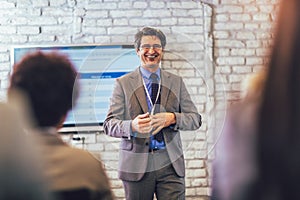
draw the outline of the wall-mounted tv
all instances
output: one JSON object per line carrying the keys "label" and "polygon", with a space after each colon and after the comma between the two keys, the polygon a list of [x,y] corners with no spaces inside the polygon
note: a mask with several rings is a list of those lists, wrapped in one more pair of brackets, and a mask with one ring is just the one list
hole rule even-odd
{"label": "wall-mounted tv", "polygon": [[79,83],[80,83],[81,92],[77,103],[69,113],[67,118],[63,125],[61,132],[73,132],[86,130],[91,131],[100,129],[107,113],[115,79],[127,73],[132,71],[138,67],[140,62],[133,45],[100,45],[95,44],[91,45],[75,45],[53,46],[16,46],[12,47],[11,52],[12,67],[27,53],[39,50],[45,52],[57,51],[67,55],[78,71],[80,75]]}

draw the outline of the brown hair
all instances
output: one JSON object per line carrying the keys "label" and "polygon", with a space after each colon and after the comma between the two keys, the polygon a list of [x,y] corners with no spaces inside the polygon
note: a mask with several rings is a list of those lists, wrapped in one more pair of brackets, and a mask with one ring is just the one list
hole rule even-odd
{"label": "brown hair", "polygon": [[10,86],[8,90],[8,98],[10,93],[10,92],[16,89],[21,91],[27,96],[30,105],[32,109],[32,113],[38,126],[44,127],[47,126],[57,126],[61,120],[63,116],[65,116],[75,102],[78,96],[78,90],[76,78],[77,78],[77,72],[73,65],[66,56],[55,52],[49,53],[36,52],[27,55],[18,63],[12,68],[14,69],[10,81]]}
{"label": "brown hair", "polygon": [[145,27],[143,28],[137,32],[135,36],[135,40],[134,45],[136,49],[139,49],[141,42],[142,37],[145,36],[156,36],[160,39],[163,50],[164,49],[166,45],[166,37],[162,31],[161,30],[150,27]]}
{"label": "brown hair", "polygon": [[258,118],[258,134],[257,139],[258,145],[257,149],[259,178],[256,190],[252,195],[258,199],[300,199],[299,181],[300,175],[300,156],[299,158],[300,145],[300,56],[298,55],[300,51],[300,11],[299,13],[300,4],[300,0],[290,0],[288,1],[281,1],[278,24],[270,61],[269,66],[268,76],[264,90],[265,90]]}

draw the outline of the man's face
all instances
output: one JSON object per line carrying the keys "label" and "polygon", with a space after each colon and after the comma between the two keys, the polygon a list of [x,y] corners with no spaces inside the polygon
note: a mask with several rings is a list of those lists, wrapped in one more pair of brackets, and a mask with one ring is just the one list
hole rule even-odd
{"label": "man's face", "polygon": [[142,67],[148,70],[152,71],[156,71],[156,70],[159,66],[159,64],[161,61],[163,53],[163,49],[162,48],[160,39],[156,36],[143,36],[141,40],[141,44],[139,49],[137,50],[137,54],[140,58],[141,63]]}

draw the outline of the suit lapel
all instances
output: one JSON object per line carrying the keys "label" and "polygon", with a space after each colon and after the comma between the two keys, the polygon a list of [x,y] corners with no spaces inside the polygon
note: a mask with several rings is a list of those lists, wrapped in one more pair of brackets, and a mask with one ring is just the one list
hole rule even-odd
{"label": "suit lapel", "polygon": [[[136,101],[140,106],[142,109],[144,113],[148,112],[148,107],[146,99],[146,97],[143,84],[142,77],[140,73],[139,68],[137,68],[131,75],[129,79],[129,84],[131,88],[129,89],[132,89],[133,93],[136,97],[135,99],[131,99]],[[134,110],[139,110],[137,109],[136,109]]]}
{"label": "suit lapel", "polygon": [[161,90],[161,106],[164,108],[166,108],[167,98],[168,100],[169,92],[171,91],[172,83],[171,85],[171,80],[169,74],[162,70],[161,71],[161,87],[162,85]]}

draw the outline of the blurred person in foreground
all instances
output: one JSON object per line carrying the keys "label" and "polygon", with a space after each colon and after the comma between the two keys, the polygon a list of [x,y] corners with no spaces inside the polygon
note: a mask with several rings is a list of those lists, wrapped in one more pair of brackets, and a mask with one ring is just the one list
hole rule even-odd
{"label": "blurred person in foreground", "polygon": [[[300,103],[300,56],[298,55],[300,51],[300,1],[296,0],[291,0],[287,1],[281,1],[275,38],[270,61],[269,63],[267,76],[261,99],[258,108],[253,117],[249,118],[255,120],[254,128],[249,121],[245,121],[246,126],[242,126],[240,118],[244,118],[247,114],[242,107],[239,111],[239,117],[235,123],[240,129],[241,133],[242,129],[252,135],[253,141],[251,146],[247,145],[243,146],[244,140],[233,140],[228,137],[227,145],[222,150],[226,155],[232,157],[231,153],[239,157],[251,155],[250,161],[246,161],[253,167],[251,174],[240,174],[240,185],[230,185],[230,173],[234,174],[236,170],[228,171],[227,178],[228,185],[222,184],[223,190],[219,190],[219,199],[229,200],[234,200],[238,199],[249,200],[253,199],[260,200],[275,200],[300,199]],[[236,162],[231,163],[227,161],[227,167],[238,170],[246,165]],[[216,167],[221,171],[223,166],[216,163]],[[223,179],[217,173],[217,180]],[[224,132],[224,138],[227,137],[228,132]],[[248,178],[243,180],[243,176],[248,176]],[[248,128],[252,129],[249,133]],[[244,152],[250,152],[246,155]]]}
{"label": "blurred person in foreground", "polygon": [[136,68],[136,70],[116,80],[115,87],[112,95],[110,107],[104,123],[104,130],[106,134],[122,139],[120,147],[119,177],[123,182],[127,200],[152,200],[155,194],[156,198],[160,200],[181,200],[185,199],[185,169],[183,152],[180,133],[180,130],[197,130],[201,125],[201,117],[190,97],[182,78],[178,76],[161,69],[161,62],[166,43],[166,38],[161,30],[150,27],[144,27],[135,34],[135,44],[136,52],[140,59],[141,65]]}
{"label": "blurred person in foreground", "polygon": [[8,91],[8,100],[13,101],[13,95],[14,91],[20,91],[27,97],[31,110],[32,115],[35,123],[31,131],[34,133],[38,140],[37,144],[43,156],[41,162],[45,161],[43,170],[50,183],[50,190],[58,194],[65,194],[77,190],[82,190],[87,191],[89,198],[85,199],[113,199],[113,195],[111,191],[110,184],[103,167],[103,164],[87,151],[71,147],[63,141],[57,131],[62,125],[69,111],[75,103],[79,93],[77,79],[77,72],[72,64],[66,56],[55,52],[49,53],[36,52],[34,53],[25,55],[21,61],[15,65],[10,81],[10,85]]}
{"label": "blurred person in foreground", "polygon": [[42,173],[42,167],[39,162],[40,156],[36,150],[35,145],[26,135],[24,129],[27,125],[20,110],[16,109],[15,106],[8,104],[0,103],[0,133],[1,137],[0,144],[0,200],[52,200],[54,199],[48,189],[47,180]]}
{"label": "blurred person in foreground", "polygon": [[257,114],[261,100],[266,77],[266,70],[262,70],[246,78],[242,85],[242,101],[230,105],[227,114],[222,132],[216,146],[216,158],[213,164],[213,177],[212,200],[233,200],[232,195],[243,189],[247,189],[249,185],[246,185],[252,182],[255,177],[256,171],[256,159],[255,155],[257,123]]}

